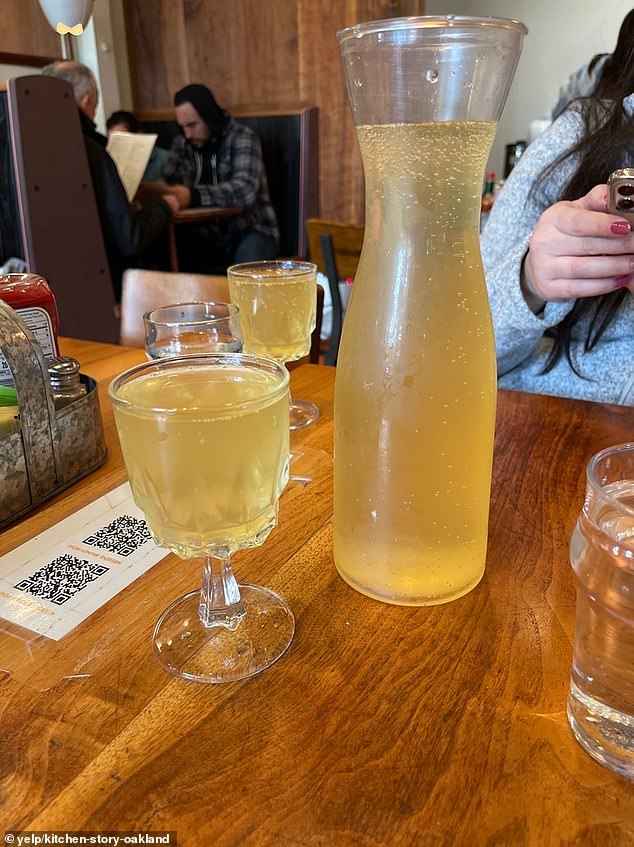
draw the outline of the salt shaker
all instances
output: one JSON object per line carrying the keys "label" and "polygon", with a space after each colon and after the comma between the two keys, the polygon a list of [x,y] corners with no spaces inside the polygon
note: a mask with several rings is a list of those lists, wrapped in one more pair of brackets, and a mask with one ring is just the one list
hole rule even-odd
{"label": "salt shaker", "polygon": [[80,380],[80,364],[74,357],[56,357],[48,361],[48,373],[54,401],[55,408],[60,409],[81,398],[87,393],[86,387]]}

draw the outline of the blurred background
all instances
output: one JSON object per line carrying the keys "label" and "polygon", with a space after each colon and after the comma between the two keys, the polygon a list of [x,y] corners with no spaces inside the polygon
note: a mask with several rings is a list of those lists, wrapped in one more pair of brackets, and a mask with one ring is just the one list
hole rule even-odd
{"label": "blurred background", "polygon": [[[343,221],[363,222],[363,185],[360,161],[340,67],[335,31],[358,21],[418,14],[490,15],[520,19],[530,29],[487,169],[503,176],[506,144],[526,140],[546,124],[560,87],[567,77],[596,53],[612,51],[622,19],[631,7],[623,0],[601,3],[591,0],[307,0],[95,0],[92,18],[84,33],[71,41],[73,56],[91,67],[97,75],[102,95],[96,122],[104,130],[105,116],[122,107],[142,114],[171,107],[173,92],[192,80],[209,85],[222,105],[232,111],[243,107],[260,110],[305,104],[319,107],[319,159],[321,216]],[[0,81],[26,73],[37,73],[42,65],[61,55],[60,38],[47,23],[36,0],[2,0],[0,24]]]}

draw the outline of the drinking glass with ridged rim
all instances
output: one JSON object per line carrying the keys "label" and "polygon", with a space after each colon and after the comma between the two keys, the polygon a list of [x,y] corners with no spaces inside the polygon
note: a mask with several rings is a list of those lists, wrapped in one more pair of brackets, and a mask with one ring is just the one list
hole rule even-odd
{"label": "drinking glass with ridged rim", "polygon": [[568,721],[578,742],[596,760],[626,777],[634,780],[634,442],[607,448],[592,457],[587,466],[585,500],[571,538],[570,555],[577,589],[575,634],[572,673],[567,707]]}
{"label": "drinking glass with ridged rim", "polygon": [[237,583],[231,567],[231,557],[236,551],[261,545],[277,522],[278,500],[288,481],[289,449],[288,408],[288,371],[271,359],[238,353],[170,358],[145,363],[121,374],[109,386],[118,433],[134,499],[144,513],[154,541],[185,560],[203,559],[203,586],[174,601],[160,616],[152,636],[154,655],[167,671],[182,678],[205,683],[223,683],[253,676],[277,661],[288,648],[294,633],[294,617],[287,603],[274,592],[260,586]]}
{"label": "drinking glass with ridged rim", "polygon": [[239,320],[239,309],[233,304],[205,301],[196,301],[163,306],[147,312],[143,315],[145,331],[145,348],[148,359],[156,359],[217,352],[232,353],[242,351],[242,339]]}
{"label": "drinking glass with ridged rim", "polygon": [[[272,260],[237,264],[229,267],[227,273],[231,300],[239,309],[244,348],[245,352],[267,356],[281,363],[294,361],[308,355],[311,343],[311,334],[315,327],[317,294],[316,264],[293,260]],[[316,405],[309,401],[291,399],[290,410],[290,429],[295,430],[307,426],[319,418],[319,410]]]}

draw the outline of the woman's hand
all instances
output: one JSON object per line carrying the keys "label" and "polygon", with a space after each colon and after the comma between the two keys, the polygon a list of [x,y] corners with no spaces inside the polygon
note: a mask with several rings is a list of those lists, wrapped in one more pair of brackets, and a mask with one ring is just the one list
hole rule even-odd
{"label": "woman's hand", "polygon": [[521,287],[528,305],[537,315],[546,302],[601,295],[626,286],[634,287],[632,281],[634,270],[634,236],[627,221],[617,215],[607,214],[607,186],[603,184],[595,187],[579,200],[557,202],[542,213],[535,227],[523,265]]}

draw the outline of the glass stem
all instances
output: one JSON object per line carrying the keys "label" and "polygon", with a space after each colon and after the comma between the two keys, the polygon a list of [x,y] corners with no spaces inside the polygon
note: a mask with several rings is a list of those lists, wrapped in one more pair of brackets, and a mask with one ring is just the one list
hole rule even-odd
{"label": "glass stem", "polygon": [[245,606],[240,596],[239,588],[231,567],[230,554],[220,552],[206,558],[203,565],[203,579],[199,607],[199,616],[203,626],[209,628],[219,626],[235,631],[246,614]]}
{"label": "glass stem", "polygon": [[[291,392],[290,379],[289,380],[288,389],[289,409],[293,409],[293,400]],[[286,360],[282,360],[276,359],[282,365],[288,370],[288,363]],[[290,371],[289,374],[290,377]]]}

